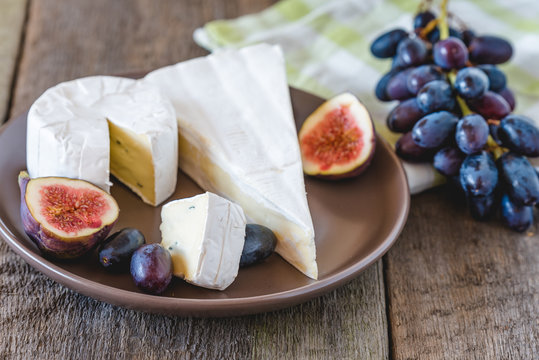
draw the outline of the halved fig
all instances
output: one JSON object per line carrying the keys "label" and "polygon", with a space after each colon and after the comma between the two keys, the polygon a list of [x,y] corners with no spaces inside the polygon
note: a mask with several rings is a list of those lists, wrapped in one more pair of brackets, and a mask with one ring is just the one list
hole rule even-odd
{"label": "halved fig", "polygon": [[45,254],[56,258],[65,259],[75,258],[82,255],[107,236],[117,220],[119,212],[118,205],[112,196],[92,184],[82,180],[54,177],[48,177],[31,179],[25,170],[19,174],[18,180],[21,193],[21,216],[24,229],[27,234]]}
{"label": "halved fig", "polygon": [[372,120],[364,105],[353,95],[349,93],[344,93],[325,102],[308,117],[301,127],[299,134],[299,141],[302,157],[303,169],[306,174],[329,179],[339,179],[352,177],[361,174],[369,165],[374,155],[376,141],[374,128]]}

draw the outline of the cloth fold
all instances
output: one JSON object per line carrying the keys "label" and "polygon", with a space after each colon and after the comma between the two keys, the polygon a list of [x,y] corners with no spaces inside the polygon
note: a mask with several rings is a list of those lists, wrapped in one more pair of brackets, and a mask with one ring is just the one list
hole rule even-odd
{"label": "cloth fold", "polygon": [[[282,0],[264,11],[230,20],[215,20],[196,30],[193,36],[196,43],[211,51],[227,47],[239,47],[262,42],[281,45],[287,62],[287,74],[290,85],[325,98],[329,98],[345,91],[352,92],[366,105],[373,118],[378,133],[393,146],[400,135],[392,133],[386,127],[385,120],[390,110],[397,102],[383,103],[374,98],[374,89],[378,80],[390,67],[390,62],[374,58],[369,51],[371,41],[385,31],[397,27],[411,30],[413,17],[420,2],[416,0]],[[535,64],[539,56],[539,4],[534,0],[524,0],[517,2],[498,0],[483,0],[467,1],[449,1],[449,10],[478,34],[490,34],[505,37],[513,43],[515,53],[510,62],[501,66],[508,78],[508,85],[515,93],[517,100],[516,113],[539,118],[539,68]],[[411,192],[416,193],[442,183],[444,179],[428,164],[415,164],[402,161],[408,177]]]}

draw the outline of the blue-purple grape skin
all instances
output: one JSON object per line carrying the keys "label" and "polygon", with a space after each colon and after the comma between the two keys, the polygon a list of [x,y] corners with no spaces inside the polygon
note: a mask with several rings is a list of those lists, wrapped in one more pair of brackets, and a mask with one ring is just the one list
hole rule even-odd
{"label": "blue-purple grape skin", "polygon": [[466,46],[458,37],[448,37],[446,39],[436,42],[433,48],[433,56],[435,64],[446,70],[457,69],[463,68],[466,64],[468,60],[468,51]]}
{"label": "blue-purple grape skin", "polygon": [[506,40],[496,36],[477,36],[469,43],[469,55],[471,62],[479,64],[494,64],[494,65],[503,63],[509,60],[513,53],[512,45]]}
{"label": "blue-purple grape skin", "polygon": [[388,96],[387,91],[387,86],[392,77],[398,72],[396,70],[392,70],[382,76],[378,82],[375,89],[375,94],[378,99],[382,101],[389,101],[392,99]]}
{"label": "blue-purple grape skin", "polygon": [[473,218],[480,221],[485,220],[491,217],[495,213],[499,199],[495,191],[489,195],[483,196],[467,196],[467,201],[468,207]]}
{"label": "blue-purple grape skin", "polygon": [[425,44],[421,39],[417,38],[406,38],[398,44],[396,56],[399,58],[399,62],[407,66],[415,66],[420,65],[426,62],[428,58],[428,52],[427,48]]}
{"label": "blue-purple grape skin", "polygon": [[274,252],[277,243],[277,239],[274,233],[268,228],[264,226],[256,224],[247,224],[246,226],[245,241],[240,260],[240,268],[252,265],[261,262],[268,257]]}
{"label": "blue-purple grape skin", "polygon": [[412,133],[411,131],[402,135],[398,140],[395,145],[395,150],[397,155],[401,158],[408,161],[413,162],[421,162],[431,160],[433,153],[432,149],[423,148],[415,143],[412,138]]}
{"label": "blue-purple grape skin", "polygon": [[414,142],[421,147],[426,148],[437,148],[443,145],[450,136],[453,135],[458,119],[455,115],[446,111],[439,111],[425,116],[414,125],[412,132],[412,137]]}
{"label": "blue-purple grape skin", "polygon": [[539,156],[539,129],[534,125],[532,120],[522,115],[514,115],[512,114],[502,119],[499,126],[498,132],[498,136],[504,146],[517,153],[528,156],[533,157]]}
{"label": "blue-purple grape skin", "polygon": [[172,279],[172,263],[170,253],[159,244],[149,244],[142,246],[134,252],[131,259],[130,270],[135,285],[143,291],[148,293],[158,295],[165,291]]}
{"label": "blue-purple grape skin", "polygon": [[478,152],[484,148],[487,142],[489,134],[489,126],[484,118],[477,114],[471,114],[461,118],[457,124],[455,136],[456,142],[460,150],[464,153],[469,155]]}
{"label": "blue-purple grape skin", "polygon": [[130,262],[132,254],[141,246],[145,243],[144,235],[139,230],[132,228],[125,228],[108,237],[100,247],[98,254],[100,264],[108,270],[111,271],[121,271],[129,269]]}
{"label": "blue-purple grape skin", "polygon": [[386,88],[386,93],[388,98],[392,100],[404,100],[413,97],[413,94],[408,90],[407,83],[407,79],[413,68],[408,68],[404,70],[397,73],[389,79]]}
{"label": "blue-purple grape skin", "polygon": [[418,120],[422,118],[425,114],[420,110],[418,106],[415,98],[411,98],[403,101],[399,104],[389,113],[386,121],[388,128],[394,132],[404,133],[410,131]]}
{"label": "blue-purple grape skin", "polygon": [[502,119],[510,114],[511,110],[510,106],[504,98],[500,95],[494,92],[490,91],[486,91],[483,95],[477,98],[478,99],[467,100],[467,103],[471,110],[475,111],[481,115],[486,119]]}
{"label": "blue-purple grape skin", "polygon": [[435,19],[436,17],[432,12],[427,10],[428,11],[418,12],[414,18],[413,23],[414,29],[418,29],[423,28],[431,21]]}
{"label": "blue-purple grape skin", "polygon": [[436,80],[444,80],[444,75],[440,69],[440,68],[434,65],[421,65],[409,73],[407,80],[407,85],[408,89],[412,94],[416,95],[421,89],[424,85],[431,81]]}
{"label": "blue-purple grape skin", "polygon": [[512,202],[520,206],[531,206],[538,202],[539,202],[539,180],[533,167],[525,156],[519,155],[509,152],[504,154],[498,159],[500,171],[506,188],[506,191],[511,198]]}
{"label": "blue-purple grape skin", "polygon": [[487,75],[489,81],[489,85],[488,89],[495,92],[498,92],[505,88],[507,83],[505,74],[497,67],[495,65],[488,64],[478,65],[477,68]]}
{"label": "blue-purple grape skin", "polygon": [[460,167],[465,157],[465,155],[458,149],[454,147],[446,147],[441,149],[434,155],[433,164],[434,168],[439,172],[444,175],[448,177],[452,177],[458,175],[460,170]]}
{"label": "blue-purple grape skin", "polygon": [[514,94],[509,88],[506,87],[497,92],[497,93],[504,98],[509,105],[512,112],[515,109],[516,105],[516,100]]}
{"label": "blue-purple grape skin", "polygon": [[530,227],[533,222],[533,208],[530,206],[522,206],[514,203],[511,199],[509,195],[503,194],[501,202],[501,212],[502,218],[508,227],[518,232],[524,232]]}
{"label": "blue-purple grape skin", "polygon": [[468,196],[485,196],[491,194],[496,188],[498,184],[498,170],[492,157],[487,151],[483,151],[478,154],[468,155],[463,162],[460,169],[460,182],[463,189]]}
{"label": "blue-purple grape skin", "polygon": [[418,93],[416,98],[419,108],[426,114],[442,110],[452,110],[455,106],[456,102],[451,85],[446,80],[433,80],[424,85]]}
{"label": "blue-purple grape skin", "polygon": [[474,99],[479,97],[483,95],[489,88],[489,78],[484,72],[477,68],[472,67],[468,67],[462,69],[458,71],[455,81],[454,85],[457,92],[462,98],[467,99]]}
{"label": "blue-purple grape skin", "polygon": [[405,30],[398,28],[389,31],[377,37],[372,43],[370,48],[371,52],[375,57],[382,58],[388,58],[393,57],[396,53],[398,44],[404,39],[408,37],[408,34]]}

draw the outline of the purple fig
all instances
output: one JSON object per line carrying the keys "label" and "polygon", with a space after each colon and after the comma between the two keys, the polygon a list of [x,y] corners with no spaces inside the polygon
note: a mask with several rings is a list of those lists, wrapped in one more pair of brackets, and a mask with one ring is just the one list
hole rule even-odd
{"label": "purple fig", "polygon": [[368,168],[375,152],[376,136],[372,120],[365,106],[353,95],[349,93],[343,93],[325,102],[306,119],[299,132],[299,140],[304,173],[309,175],[331,180],[336,180],[358,176]]}
{"label": "purple fig", "polygon": [[82,180],[54,177],[48,177],[31,179],[25,170],[19,174],[18,180],[21,193],[21,217],[24,229],[26,233],[46,255],[61,259],[68,259],[80,256],[92,248],[107,236],[117,220],[119,212],[118,204],[111,195],[92,184]]}

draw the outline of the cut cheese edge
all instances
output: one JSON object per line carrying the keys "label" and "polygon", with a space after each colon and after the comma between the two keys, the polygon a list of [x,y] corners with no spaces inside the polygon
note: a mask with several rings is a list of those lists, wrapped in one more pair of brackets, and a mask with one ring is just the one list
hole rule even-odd
{"label": "cut cheese edge", "polygon": [[86,180],[107,191],[110,186],[109,171],[147,203],[156,206],[170,196],[175,191],[177,174],[177,124],[174,110],[168,99],[161,94],[158,88],[143,82],[125,78],[105,76],[94,76],[62,83],[46,91],[31,107],[28,116],[27,145],[27,167],[31,177],[58,176]]}
{"label": "cut cheese edge", "polygon": [[246,220],[242,208],[234,203],[215,194],[207,193],[188,198],[172,201],[163,206],[161,214],[162,220],[160,228],[162,235],[162,246],[170,252],[173,265],[173,274],[195,285],[212,289],[225,290],[235,279],[238,272],[240,259],[244,244]]}
{"label": "cut cheese edge", "polygon": [[276,251],[286,260],[309,277],[316,279],[318,275],[314,237],[314,230],[306,196],[301,160],[282,53],[278,47],[263,44],[237,50],[229,50],[159,69],[147,75],[145,81],[155,84],[169,97],[176,111],[179,127],[180,167],[204,189],[228,198],[241,206],[249,220],[268,227],[276,234],[278,241]]}

